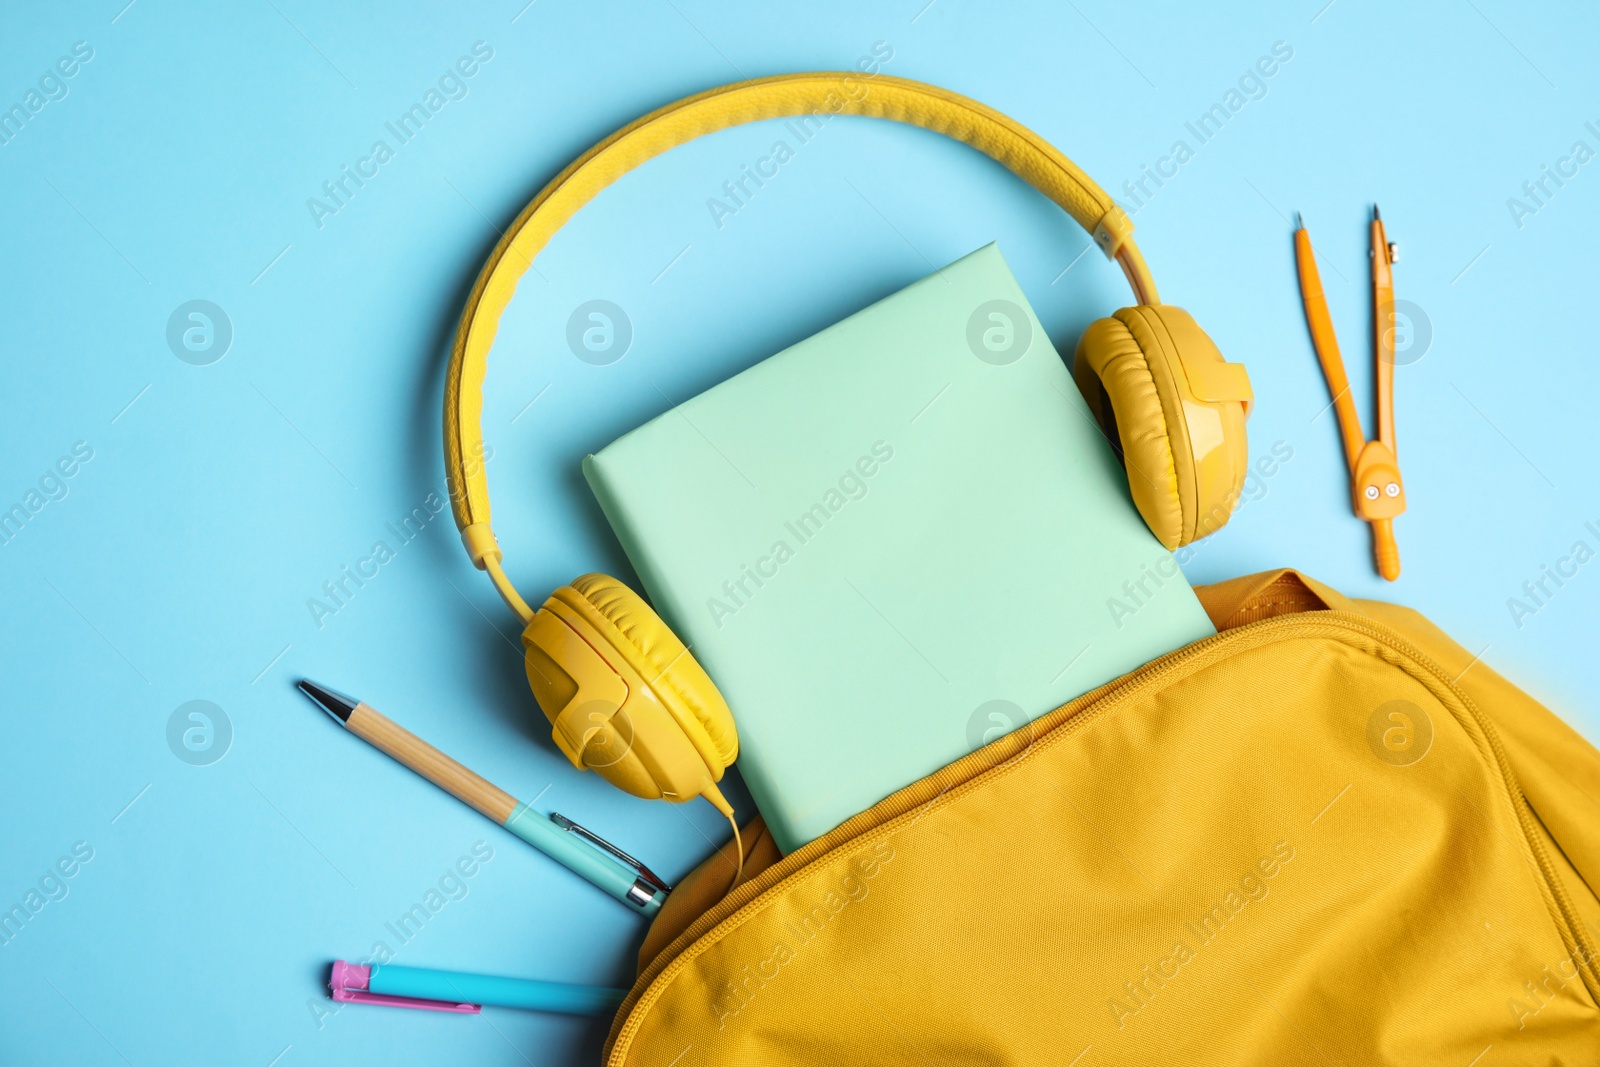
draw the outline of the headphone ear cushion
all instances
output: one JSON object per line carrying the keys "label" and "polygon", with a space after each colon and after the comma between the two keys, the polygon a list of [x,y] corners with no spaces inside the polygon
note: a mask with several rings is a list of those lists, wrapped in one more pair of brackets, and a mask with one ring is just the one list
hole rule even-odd
{"label": "headphone ear cushion", "polygon": [[[1089,406],[1123,460],[1135,505],[1160,543],[1171,551],[1187,541],[1192,527],[1185,517],[1194,514],[1192,491],[1186,493],[1181,463],[1190,450],[1182,410],[1173,389],[1163,390],[1163,378],[1170,379],[1170,371],[1149,326],[1136,315],[1140,308],[1118,310],[1114,317],[1097,320],[1083,334],[1076,349],[1074,377]],[[1154,362],[1148,349],[1156,349]]]}
{"label": "headphone ear cushion", "polygon": [[625,654],[631,654],[640,673],[672,713],[709,766],[713,764],[713,781],[738,757],[738,737],[733,715],[717,687],[679,638],[638,594],[615,578],[602,574],[588,574],[574,580],[569,587],[584,599],[604,621],[606,637]]}
{"label": "headphone ear cushion", "polygon": [[1120,309],[1113,317],[1092,323],[1078,344],[1073,374],[1092,411],[1120,447],[1135,504],[1158,540],[1170,550],[1210,534],[1226,523],[1239,499],[1248,463],[1245,421],[1251,390],[1243,367],[1229,363],[1188,312],[1168,304]]}

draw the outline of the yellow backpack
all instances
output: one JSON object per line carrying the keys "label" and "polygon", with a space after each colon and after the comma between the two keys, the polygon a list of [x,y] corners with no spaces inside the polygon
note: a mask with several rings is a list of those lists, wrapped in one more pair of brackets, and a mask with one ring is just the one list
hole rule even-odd
{"label": "yellow backpack", "polygon": [[1285,569],[1196,590],[1220,632],[1092,692],[888,798],[795,853],[780,858],[757,821],[745,879],[723,899],[732,853],[713,856],[670,895],[641,948],[639,978],[612,1025],[605,1052],[608,1065],[977,1064],[1097,1065],[1110,1063],[1547,1065],[1600,1063],[1596,944],[1600,942],[1600,754],[1549,711],[1483,665],[1413,610],[1349,598]]}

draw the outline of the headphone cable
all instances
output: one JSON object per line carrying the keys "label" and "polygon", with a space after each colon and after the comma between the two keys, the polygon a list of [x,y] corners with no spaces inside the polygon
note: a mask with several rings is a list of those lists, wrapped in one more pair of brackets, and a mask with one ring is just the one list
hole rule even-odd
{"label": "headphone cable", "polygon": [[710,783],[703,793],[706,799],[720,812],[726,817],[732,827],[737,856],[737,862],[733,877],[723,895],[725,896],[737,886],[742,876],[742,871],[745,860],[742,838],[733,808],[715,785]]}
{"label": "headphone cable", "polygon": [[742,876],[742,870],[744,862],[744,852],[739,828],[733,816],[729,813],[727,817],[733,830],[734,841],[736,845],[737,857],[736,868],[732,879],[724,895],[725,896],[737,886]]}

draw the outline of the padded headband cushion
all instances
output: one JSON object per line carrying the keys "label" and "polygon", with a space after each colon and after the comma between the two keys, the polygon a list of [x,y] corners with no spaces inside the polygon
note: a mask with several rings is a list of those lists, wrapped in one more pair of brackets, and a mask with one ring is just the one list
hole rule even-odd
{"label": "padded headband cushion", "polygon": [[1170,333],[1160,316],[1168,307],[1128,307],[1090,325],[1079,342],[1073,374],[1090,407],[1101,423],[1119,441],[1134,503],[1157,538],[1169,551],[1193,539],[1197,501],[1192,456],[1186,421],[1171,365],[1179,358]]}
{"label": "padded headband cushion", "polygon": [[614,578],[603,574],[588,574],[572,581],[571,586],[606,624],[604,632],[624,654],[633,652],[634,666],[658,694],[700,750],[709,747],[724,768],[733,763],[738,753],[738,736],[732,713],[707,674],[682,642],[639,595]]}

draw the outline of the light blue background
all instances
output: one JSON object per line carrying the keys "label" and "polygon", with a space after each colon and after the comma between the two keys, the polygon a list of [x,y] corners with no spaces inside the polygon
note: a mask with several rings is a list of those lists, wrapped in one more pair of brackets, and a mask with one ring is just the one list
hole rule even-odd
{"label": "light blue background", "polygon": [[[7,1063],[576,1063],[596,1058],[604,1024],[500,1010],[475,1018],[357,1008],[318,1020],[327,961],[361,956],[480,839],[495,855],[398,955],[406,963],[625,985],[643,926],[617,905],[328,723],[289,688],[303,674],[362,696],[506,787],[593,824],[677,878],[724,835],[715,811],[640,803],[572,770],[554,750],[523,682],[514,624],[440,515],[319,629],[306,602],[444,482],[438,440],[443,356],[466,289],[497,232],[539,186],[589,143],[649,108],[740,76],[851,66],[881,40],[894,50],[885,71],[949,86],[1005,110],[1061,146],[1113,192],[1154,162],[1278,40],[1294,58],[1136,214],[1141,243],[1168,299],[1188,307],[1254,379],[1253,455],[1284,441],[1294,456],[1186,568],[1194,582],[1293,564],[1351,594],[1392,597],[1422,610],[1493,666],[1600,738],[1595,645],[1600,563],[1591,563],[1519,629],[1506,602],[1600,523],[1593,459],[1600,163],[1589,163],[1519,228],[1505,203],[1600,121],[1596,15],[1485,0],[1398,5],[1359,0],[1197,9],[1192,5],[904,3],[718,4],[703,2],[333,5],[277,0],[228,5],[115,0],[8,11],[0,41],[0,106],[10,106],[77,40],[95,56],[0,152],[3,401],[0,507],[10,508],[79,440],[95,455],[0,553],[5,612],[0,906],[10,907],[80,840],[95,856],[0,954],[0,1059]],[[995,238],[1059,347],[1128,297],[1120,278],[1055,209],[979,154],[925,132],[854,120],[832,124],[719,230],[705,202],[778,136],[777,127],[734,130],[680,149],[606,192],[553,243],[507,316],[491,372],[485,422],[499,531],[513,576],[530,596],[591,568],[631,573],[579,476],[578,458],[676,402]],[[1365,219],[1376,199],[1401,250],[1397,290],[1431,320],[1432,349],[1397,374],[1400,450],[1411,510],[1397,525],[1405,576],[1392,588],[1372,574],[1367,530],[1350,514],[1341,451],[1298,305],[1288,217],[1305,212],[1363,410],[1370,406]],[[494,59],[335,216],[316,226],[305,204],[480,39]],[[607,368],[580,363],[563,343],[570,310],[595,297],[623,305],[636,331],[627,358]],[[192,298],[223,306],[236,334],[224,359],[206,367],[180,362],[164,340],[168,315]],[[220,762],[195,768],[168,751],[167,718],[193,698],[225,708],[235,736]]]}

